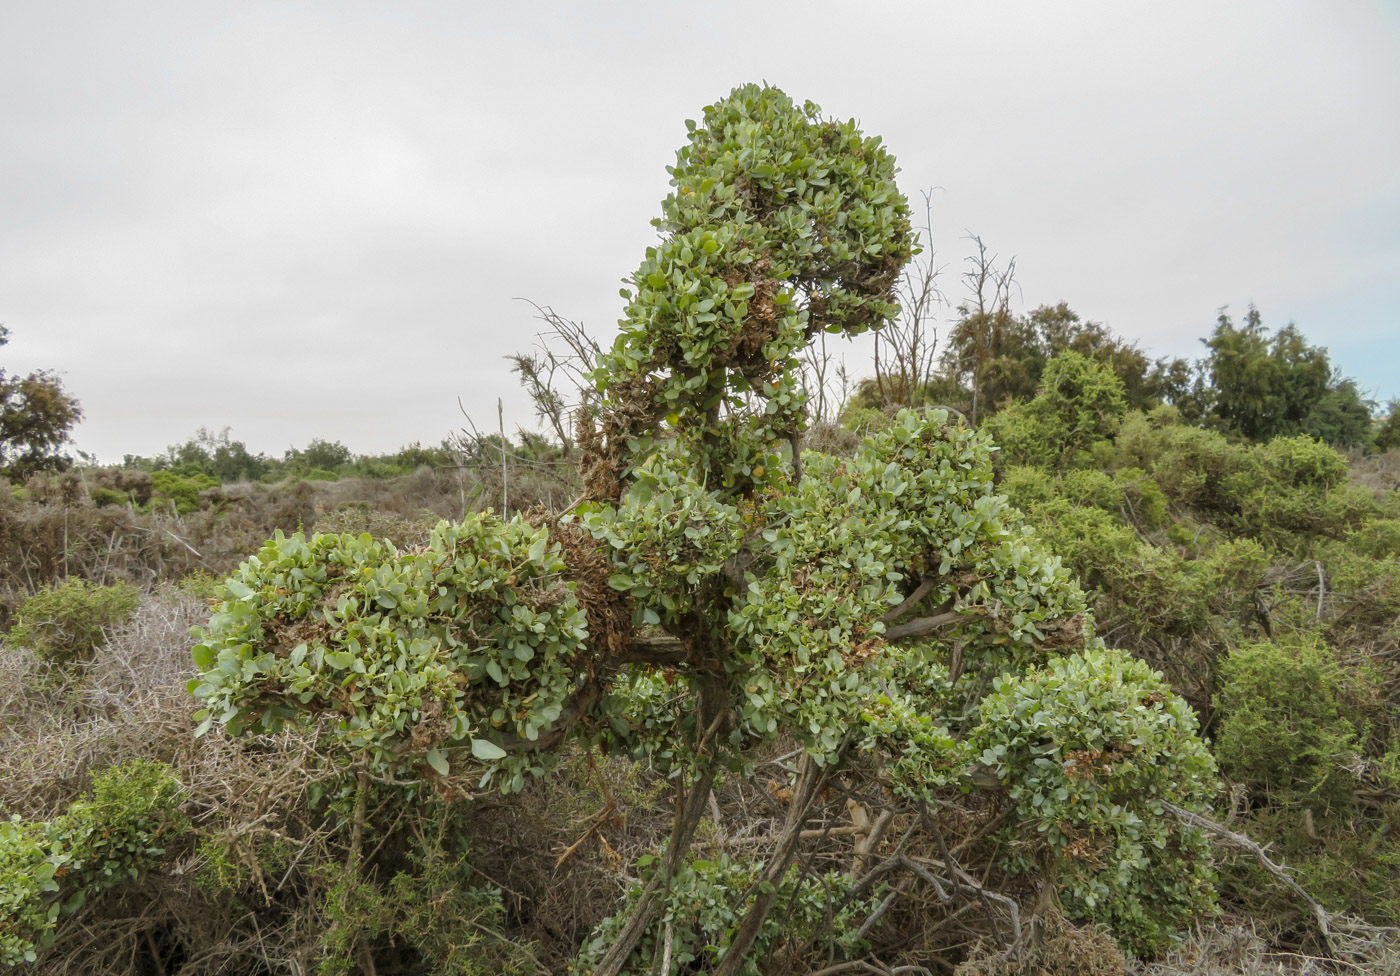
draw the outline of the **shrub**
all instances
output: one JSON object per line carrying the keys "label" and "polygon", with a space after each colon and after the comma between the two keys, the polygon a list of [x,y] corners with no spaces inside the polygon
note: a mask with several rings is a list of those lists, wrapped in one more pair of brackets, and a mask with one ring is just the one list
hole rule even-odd
{"label": "shrub", "polygon": [[[622,971],[626,976],[671,975],[707,971],[727,953],[729,934],[744,917],[745,897],[758,883],[763,863],[721,855],[717,860],[696,860],[682,867],[674,877],[662,915],[669,930],[669,968],[662,970],[668,941],[663,935],[660,917],[645,933]],[[865,944],[856,931],[876,902],[870,897],[851,897],[856,882],[846,873],[834,872],[806,881],[795,868],[776,887],[776,904],[738,970],[742,976],[757,976],[770,970],[764,966],[774,951],[785,945],[796,947],[820,936],[839,959],[857,958]],[[629,916],[624,911],[602,922],[570,971],[576,976],[590,972],[589,966],[603,954]],[[642,886],[634,885],[627,896],[631,902],[638,897]],[[646,856],[642,866],[649,869],[658,858]]]}
{"label": "shrub", "polygon": [[104,639],[107,631],[125,622],[137,607],[140,593],[126,582],[106,586],[95,586],[74,576],[63,583],[40,591],[27,599],[16,611],[16,621],[7,638],[9,644],[28,647],[42,658],[58,664],[87,660]]}
{"label": "shrub", "polygon": [[1127,411],[1122,381],[1108,366],[1074,352],[1066,352],[1048,361],[1035,398],[1028,403],[1014,405],[989,420],[987,425],[1008,461],[1060,468],[1072,466],[1095,442],[1114,437]]}
{"label": "shrub", "polygon": [[73,803],[65,814],[50,822],[26,822],[17,817],[0,824],[0,963],[34,962],[37,948],[52,943],[58,920],[79,910],[88,898],[136,879],[187,826],[178,804],[182,787],[164,765],[147,760],[135,760],[123,766],[111,768],[94,780],[91,798]]}
{"label": "shrub", "polygon": [[1070,917],[1105,922],[1123,947],[1152,956],[1214,905],[1214,874],[1207,839],[1200,830],[1183,824],[1163,809],[1164,800],[1194,811],[1203,811],[1216,791],[1215,764],[1197,732],[1196,716],[1157,674],[1122,651],[1107,650],[1051,660],[1046,667],[1019,677],[1004,674],[981,706],[982,723],[972,737],[973,749],[981,749],[981,761],[1006,782],[1021,821],[1006,866],[1014,872],[1045,871]]}
{"label": "shrub", "polygon": [[201,493],[209,489],[219,488],[220,482],[211,476],[199,473],[180,474],[173,470],[162,470],[151,473],[152,486],[156,494],[171,501],[179,514],[186,514],[200,509]]}
{"label": "shrub", "polygon": [[[1400,850],[1384,839],[1400,827],[1400,737],[1381,679],[1340,661],[1329,646],[1312,637],[1302,636],[1284,641],[1255,643],[1236,649],[1221,668],[1225,679],[1217,700],[1220,720],[1215,749],[1227,777],[1242,787],[1249,833],[1273,847],[1274,856],[1295,871],[1302,885],[1330,909],[1389,924],[1400,914]],[[1264,882],[1254,862],[1230,858],[1221,865],[1226,890],[1253,915],[1270,919],[1276,927],[1311,929],[1305,907]]]}
{"label": "shrub", "polygon": [[509,757],[496,741],[518,737],[531,743],[558,718],[573,687],[569,660],[588,632],[575,595],[554,583],[564,566],[546,534],[518,521],[504,524],[488,514],[435,528],[426,551],[402,554],[366,535],[276,536],[224,586],[221,603],[192,653],[204,676],[190,688],[209,705],[201,731],[219,720],[234,730],[276,731],[287,720],[327,709],[347,716],[336,737],[381,761],[426,766],[445,776],[451,761],[501,762],[502,787],[518,790],[538,759],[526,754]]}
{"label": "shrub", "polygon": [[1169,415],[1130,418],[1121,427],[1115,442],[1115,458],[1118,465],[1146,470],[1161,488],[1170,502],[1189,507],[1208,517],[1216,519],[1232,516],[1238,509],[1238,500],[1231,489],[1232,479],[1247,468],[1248,448],[1230,442],[1218,432],[1172,423]]}
{"label": "shrub", "polygon": [[1302,799],[1319,808],[1351,806],[1357,759],[1365,755],[1372,732],[1385,728],[1383,697],[1357,672],[1341,664],[1326,645],[1304,638],[1285,643],[1261,642],[1237,648],[1221,666],[1223,683],[1216,700],[1220,721],[1214,750],[1227,777],[1257,795],[1291,803]]}
{"label": "shrub", "polygon": [[102,507],[127,504],[128,496],[119,491],[99,486],[92,486],[89,490],[89,495],[95,506]]}

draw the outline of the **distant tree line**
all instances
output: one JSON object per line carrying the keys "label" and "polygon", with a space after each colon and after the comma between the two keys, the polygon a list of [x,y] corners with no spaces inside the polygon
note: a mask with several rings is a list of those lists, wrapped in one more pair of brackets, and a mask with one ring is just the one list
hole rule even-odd
{"label": "distant tree line", "polygon": [[305,448],[288,448],[280,459],[251,452],[243,441],[233,439],[227,426],[217,433],[201,427],[187,440],[151,457],[125,455],[121,466],[129,470],[166,471],[186,477],[201,475],[223,483],[243,481],[276,481],[290,476],[316,480],[333,480],[344,477],[390,478],[412,473],[420,467],[446,467],[458,463],[457,456],[449,444],[425,447],[415,442],[395,452],[378,455],[358,455],[339,441],[313,439]]}
{"label": "distant tree line", "polygon": [[1201,359],[1153,358],[1100,322],[1085,321],[1063,301],[1018,314],[1011,309],[1012,269],[998,270],[979,240],[973,271],[963,276],[973,296],[958,307],[958,316],[942,343],[942,352],[915,385],[892,356],[877,364],[877,375],[860,383],[849,406],[857,410],[937,404],[956,408],[978,424],[1014,403],[1031,401],[1050,361],[1070,351],[1108,366],[1121,381],[1129,407],[1140,410],[1163,404],[1175,405],[1186,422],[1257,442],[1304,433],[1338,448],[1387,449],[1400,445],[1400,412],[1393,401],[1379,420],[1374,416],[1376,404],[1333,364],[1326,348],[1309,343],[1300,329],[1291,323],[1272,333],[1252,304],[1239,324],[1222,307]]}

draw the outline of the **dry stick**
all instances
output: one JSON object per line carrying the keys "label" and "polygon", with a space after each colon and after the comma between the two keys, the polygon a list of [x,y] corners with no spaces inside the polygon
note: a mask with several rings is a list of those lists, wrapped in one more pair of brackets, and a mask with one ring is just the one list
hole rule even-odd
{"label": "dry stick", "polygon": [[1162,806],[1183,821],[1206,831],[1234,845],[1250,852],[1262,867],[1307,903],[1313,912],[1321,935],[1330,952],[1336,955],[1339,951],[1331,931],[1331,915],[1296,882],[1284,869],[1269,858],[1260,845],[1244,835],[1239,834],[1208,818],[1170,803],[1163,801]]}
{"label": "dry stick", "polygon": [[903,879],[894,886],[877,907],[866,919],[856,934],[856,940],[863,939],[878,922],[880,918],[902,895],[904,890],[905,880]]}
{"label": "dry stick", "polygon": [[809,754],[804,754],[799,762],[797,778],[784,827],[776,848],[762,874],[760,883],[767,882],[767,891],[760,890],[755,896],[749,910],[735,931],[724,958],[714,971],[713,976],[734,976],[743,964],[745,955],[753,944],[777,897],[776,887],[786,872],[796,851],[802,829],[820,781],[825,777],[823,771]]}
{"label": "dry stick", "polygon": [[876,976],[886,976],[890,971],[862,960],[854,960],[840,963],[810,972],[807,976],[835,976],[839,974],[857,971],[876,974]]}
{"label": "dry stick", "polygon": [[502,488],[503,495],[502,502],[502,519],[508,518],[508,465],[503,417],[503,399],[498,397],[498,427],[501,439]]}
{"label": "dry stick", "polygon": [[673,947],[674,930],[673,921],[668,918],[665,924],[663,953],[661,957],[661,967],[659,971],[662,976],[669,976]]}
{"label": "dry stick", "polygon": [[965,619],[965,615],[954,610],[929,617],[920,618],[888,628],[882,636],[887,642],[907,637],[924,636],[949,625],[957,623]]}
{"label": "dry stick", "polygon": [[936,820],[930,813],[926,804],[920,804],[920,820],[934,835],[943,854],[944,862],[947,866],[947,870],[957,878],[977,887],[982,903],[990,911],[991,905],[986,891],[978,885],[962,868],[954,858],[947,845],[945,837]]}
{"label": "dry stick", "polygon": [[891,623],[910,610],[920,602],[937,583],[933,578],[925,578],[908,597],[903,600],[900,604],[887,612],[880,618],[882,622]]}
{"label": "dry stick", "polygon": [[[900,860],[903,865],[934,886],[944,901],[951,900],[942,896],[942,885],[946,884],[952,888],[966,890],[987,899],[1001,903],[1006,907],[1011,919],[1013,937],[1011,943],[1013,947],[1021,942],[1022,934],[1019,905],[1010,897],[987,888],[982,884],[974,880],[964,872],[952,868],[935,859],[927,858],[914,859],[901,855]],[[917,861],[950,871],[955,877],[938,879]]]}
{"label": "dry stick", "polygon": [[[865,834],[869,829],[869,825],[849,825],[840,827],[814,828],[801,830],[797,837],[803,840],[816,838],[849,836]],[[730,838],[725,841],[726,846],[756,844],[769,842],[771,838],[761,835],[755,835],[744,837]]]}
{"label": "dry stick", "polygon": [[865,868],[874,852],[878,846],[888,825],[893,821],[894,813],[892,809],[887,808],[881,811],[867,833],[855,843],[855,853],[851,875],[853,879],[857,879],[864,874]]}
{"label": "dry stick", "polygon": [[1318,599],[1315,617],[1317,623],[1321,623],[1323,612],[1326,593],[1326,589],[1323,565],[1321,561],[1315,561],[1315,567],[1317,572],[1318,584]]}

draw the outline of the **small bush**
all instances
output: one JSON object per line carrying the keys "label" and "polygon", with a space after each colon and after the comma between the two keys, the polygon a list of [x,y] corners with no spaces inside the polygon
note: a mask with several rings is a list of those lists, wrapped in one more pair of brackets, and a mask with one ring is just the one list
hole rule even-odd
{"label": "small bush", "polygon": [[1338,662],[1329,647],[1301,638],[1289,643],[1264,642],[1237,648],[1221,666],[1223,684],[1216,703],[1221,719],[1214,749],[1226,776],[1259,797],[1270,797],[1283,802],[1305,801],[1316,808],[1351,807],[1358,763],[1370,751],[1367,740],[1384,727],[1385,699],[1359,672]]}
{"label": "small bush", "polygon": [[1021,823],[1011,841],[1006,867],[1014,873],[1040,873],[1054,886],[1069,917],[1105,923],[1122,946],[1140,955],[1153,956],[1197,918],[1212,911],[1215,902],[1214,873],[1208,842],[1202,831],[1181,823],[1163,809],[1164,800],[1200,812],[1216,792],[1215,763],[1198,735],[1195,715],[1158,675],[1123,652],[1110,650],[1051,660],[1045,668],[1020,677],[1005,675],[994,682],[994,691],[982,702],[982,723],[971,740],[982,762],[1007,783]]}
{"label": "small bush", "polygon": [[90,497],[94,505],[98,507],[103,507],[126,504],[129,497],[119,491],[94,485],[89,490]]}
{"label": "small bush", "polygon": [[1033,464],[1053,468],[1070,467],[1091,456],[1093,445],[1116,434],[1127,411],[1122,381],[1109,367],[1074,352],[1066,352],[1047,362],[1036,397],[1028,403],[1013,405],[992,418],[986,425],[1008,462]]}
{"label": "small bush", "polygon": [[73,803],[67,813],[50,822],[25,822],[17,817],[0,824],[0,963],[12,965],[35,961],[37,948],[52,943],[58,920],[79,910],[88,898],[136,879],[187,826],[178,806],[182,786],[164,765],[146,759],[110,769],[95,779],[91,798]]}
{"label": "small bush", "polygon": [[72,576],[65,583],[45,589],[28,598],[15,613],[16,622],[7,639],[7,643],[30,648],[43,659],[60,664],[87,660],[105,638],[105,633],[129,619],[139,603],[139,592],[125,582],[107,586],[96,586]]}
{"label": "small bush", "polygon": [[[630,976],[663,973],[662,964],[670,948],[670,965],[663,976],[708,970],[726,954],[730,936],[743,918],[746,906],[742,896],[758,883],[763,863],[721,855],[717,860],[697,860],[678,869],[666,896],[667,906],[642,939],[621,972]],[[739,970],[743,976],[757,976],[770,970],[765,964],[780,946],[797,947],[818,936],[828,941],[837,958],[855,959],[866,945],[858,933],[859,924],[875,906],[875,898],[856,897],[855,882],[847,873],[831,872],[805,884],[800,872],[794,869],[776,886],[776,907],[768,916]],[[608,949],[629,916],[622,912],[603,921],[583,949],[571,975],[580,976]],[[658,858],[646,854],[639,863],[645,873]],[[638,884],[629,891],[628,900],[633,902],[642,888]],[[671,931],[669,939],[662,937],[662,916]]]}
{"label": "small bush", "polygon": [[201,473],[179,474],[172,470],[154,471],[151,476],[152,486],[156,494],[171,501],[179,514],[187,514],[200,509],[201,493],[208,489],[218,488],[220,483],[217,479]]}

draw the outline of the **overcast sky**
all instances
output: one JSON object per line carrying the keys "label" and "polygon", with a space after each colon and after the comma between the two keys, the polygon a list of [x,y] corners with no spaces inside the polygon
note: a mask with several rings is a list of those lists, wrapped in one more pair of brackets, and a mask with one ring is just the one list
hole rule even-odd
{"label": "overcast sky", "polygon": [[[75,444],[105,460],[159,451],[205,425],[271,454],[324,437],[366,454],[439,439],[461,423],[457,400],[485,427],[504,396],[508,421],[530,422],[529,408],[501,357],[530,345],[539,325],[522,298],[549,305],[609,338],[621,309],[619,282],[640,263],[686,120],[740,83],[765,80],[881,136],[900,162],[905,193],[934,186],[932,222],[946,290],[955,301],[969,231],[1016,264],[1025,308],[1061,301],[1162,355],[1196,356],[1222,304],[1239,314],[1253,301],[1272,328],[1294,321],[1376,399],[1400,396],[1400,2],[1381,0],[1223,2],[923,2],[497,3],[471,2],[84,2],[4,0],[0,12],[0,319],[14,334],[0,361],[10,372],[53,367],[86,410]],[[861,349],[850,366],[869,372]]]}

